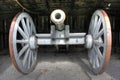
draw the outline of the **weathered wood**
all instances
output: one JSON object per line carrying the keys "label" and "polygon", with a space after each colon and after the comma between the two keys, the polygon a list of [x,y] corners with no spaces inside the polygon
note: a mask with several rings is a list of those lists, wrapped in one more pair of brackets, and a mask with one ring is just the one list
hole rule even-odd
{"label": "weathered wood", "polygon": [[44,15],[50,14],[51,11],[57,8],[60,8],[64,10],[67,14],[72,15],[77,15],[86,14],[90,12],[90,11],[93,12],[90,10],[94,10],[100,8],[109,9],[107,8],[112,9],[119,10],[120,6],[120,0],[0,0],[0,14],[3,14],[12,13],[10,12],[14,13],[25,10],[26,11],[30,12],[31,13],[35,13],[39,14]]}

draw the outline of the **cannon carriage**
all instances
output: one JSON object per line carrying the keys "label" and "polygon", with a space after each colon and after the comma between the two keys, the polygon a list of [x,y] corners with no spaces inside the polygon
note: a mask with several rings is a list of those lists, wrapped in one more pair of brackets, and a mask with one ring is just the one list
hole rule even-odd
{"label": "cannon carriage", "polygon": [[[17,14],[14,17],[11,23],[9,33],[9,49],[11,58],[13,63],[17,70],[23,74],[27,74],[31,72],[35,69],[37,62],[37,53],[39,45],[54,45],[57,51],[58,49],[59,51],[59,46],[65,46],[69,51],[69,45],[84,45],[84,46],[88,51],[88,60],[91,66],[92,71],[96,74],[100,74],[104,72],[109,62],[110,58],[112,42],[111,28],[111,24],[108,15],[106,11],[102,9],[95,9],[94,7],[98,5],[99,7],[97,8],[102,8],[101,6],[102,4],[103,6],[102,1],[80,1],[82,0],[74,1],[75,0],[67,1],[68,0],[63,1],[45,0],[46,1],[40,0],[33,0],[29,1],[25,0],[22,1],[16,0],[11,3],[11,5],[17,7],[13,9],[15,9]],[[77,32],[71,32],[70,26],[75,27],[69,24],[68,23],[67,25],[65,21],[68,15],[80,15],[84,14],[86,15],[90,12],[88,11],[93,12],[89,26],[88,32],[81,32],[83,33]],[[37,33],[36,28],[37,27],[42,27],[40,26],[36,26],[34,21],[30,15],[47,15],[50,17],[46,17],[50,20],[49,24],[51,22],[49,30],[50,33]],[[7,4],[9,1],[7,2],[6,0]],[[42,26],[45,27],[45,26],[46,25]],[[87,3],[92,3],[90,4]],[[43,23],[38,23],[41,24]]]}

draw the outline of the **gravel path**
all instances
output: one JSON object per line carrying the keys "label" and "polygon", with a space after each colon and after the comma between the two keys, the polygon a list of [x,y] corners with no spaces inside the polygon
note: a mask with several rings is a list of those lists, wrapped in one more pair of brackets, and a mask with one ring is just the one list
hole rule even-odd
{"label": "gravel path", "polygon": [[120,60],[118,60],[116,56],[113,55],[111,58],[110,64],[106,72],[101,75],[95,76],[90,70],[88,66],[89,66],[88,62],[87,61],[87,54],[85,49],[83,48],[73,48],[75,47],[70,48],[70,51],[62,51],[58,52],[53,48],[48,49],[48,46],[47,48],[42,47],[44,48],[39,49],[38,58],[38,64],[34,71],[28,75],[23,75],[18,72],[14,67],[12,64],[11,60],[9,56],[10,55],[0,55],[0,80],[115,80],[120,80]]}

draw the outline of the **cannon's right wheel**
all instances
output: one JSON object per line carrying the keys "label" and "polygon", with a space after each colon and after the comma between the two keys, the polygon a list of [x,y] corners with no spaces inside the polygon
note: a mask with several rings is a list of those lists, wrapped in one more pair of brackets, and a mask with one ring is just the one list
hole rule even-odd
{"label": "cannon's right wheel", "polygon": [[18,13],[13,19],[10,27],[9,36],[9,46],[10,54],[12,61],[14,65],[18,71],[24,74],[27,74],[33,71],[36,65],[37,61],[37,51],[36,36],[35,38],[36,31],[35,26],[32,19],[29,15],[30,14],[28,14],[24,12],[20,13]]}
{"label": "cannon's right wheel", "polygon": [[86,45],[88,49],[88,53],[89,61],[91,65],[92,71],[96,74],[100,74],[104,72],[109,62],[110,58],[111,50],[112,40],[111,31],[111,27],[109,18],[107,14],[104,10],[96,10],[93,15],[91,19],[90,25],[89,28],[88,34],[86,38],[86,44],[88,45]]}

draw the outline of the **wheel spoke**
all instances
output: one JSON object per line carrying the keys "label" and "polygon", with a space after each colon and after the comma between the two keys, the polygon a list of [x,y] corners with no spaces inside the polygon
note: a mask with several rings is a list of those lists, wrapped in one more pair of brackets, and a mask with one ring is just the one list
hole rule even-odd
{"label": "wheel spoke", "polygon": [[95,19],[93,29],[93,34],[95,30],[97,26],[97,24],[98,16],[95,16]]}
{"label": "wheel spoke", "polygon": [[26,20],[26,23],[28,30],[29,35],[31,35],[31,32],[30,29],[31,31],[30,26],[31,28],[28,17]]}
{"label": "wheel spoke", "polygon": [[89,27],[91,27],[89,29],[89,33],[92,33],[92,29],[91,28],[92,24],[92,20]]}
{"label": "wheel spoke", "polygon": [[92,27],[94,27],[94,20],[92,20],[90,26],[89,30],[91,34],[93,34],[93,30]]}
{"label": "wheel spoke", "polygon": [[26,67],[27,65],[28,58],[30,50],[31,49],[27,49],[27,53],[26,51],[23,61],[23,66]]}
{"label": "wheel spoke", "polygon": [[29,26],[30,30],[30,34],[32,35],[32,27],[30,22]]}
{"label": "wheel spoke", "polygon": [[16,43],[21,43],[19,44],[24,43],[28,43],[28,40],[16,40]]}
{"label": "wheel spoke", "polygon": [[95,59],[96,63],[96,68],[99,68],[100,66],[99,59],[98,61],[98,56],[97,54],[95,58],[97,59]]}
{"label": "wheel spoke", "polygon": [[94,53],[93,57],[94,55],[93,60],[93,68],[95,69],[99,67],[99,64],[98,57],[94,51]]}
{"label": "wheel spoke", "polygon": [[32,64],[33,66],[34,61],[35,63],[33,52],[31,50],[31,52]]}
{"label": "wheel spoke", "polygon": [[91,62],[92,66],[94,69],[99,67],[100,65],[99,58],[98,60],[99,56],[98,54],[97,56],[97,53],[95,49],[96,48],[92,48],[89,52],[90,64]]}
{"label": "wheel spoke", "polygon": [[93,53],[93,58],[92,59],[93,65],[92,63],[93,67],[94,69],[95,67],[95,62],[96,64],[95,59],[95,53]]}
{"label": "wheel spoke", "polygon": [[27,49],[28,49],[29,45],[27,43],[20,51],[18,54],[20,55],[18,57],[20,58]]}
{"label": "wheel spoke", "polygon": [[27,36],[29,36],[29,34],[27,28],[24,17],[21,21],[22,23],[23,28]]}
{"label": "wheel spoke", "polygon": [[95,36],[93,37],[95,37],[97,33],[98,33],[101,26],[101,22],[102,23],[100,18],[99,17],[97,24],[96,22],[96,27],[94,31]]}
{"label": "wheel spoke", "polygon": [[99,59],[102,60],[103,58],[103,56],[101,52],[97,46],[95,46],[94,49],[96,53],[97,54]]}
{"label": "wheel spoke", "polygon": [[24,39],[25,39],[29,38],[27,36],[21,28],[19,25],[18,30],[18,31]]}
{"label": "wheel spoke", "polygon": [[101,26],[102,22],[101,23],[101,18],[99,18],[98,21],[97,26],[95,31],[98,32]]}
{"label": "wheel spoke", "polygon": [[96,39],[97,39],[103,35],[104,33],[104,29],[101,29],[100,31],[95,38]]}
{"label": "wheel spoke", "polygon": [[33,21],[31,21],[31,33],[35,32],[36,34],[36,31],[34,27],[36,26],[34,25]]}
{"label": "wheel spoke", "polygon": [[89,58],[90,56],[92,66],[93,66],[94,60],[94,49],[91,49],[90,51]]}
{"label": "wheel spoke", "polygon": [[31,67],[31,61],[32,63],[31,59],[32,57],[31,52],[30,50],[29,54],[28,58],[29,56],[28,61],[28,69],[32,68]]}

